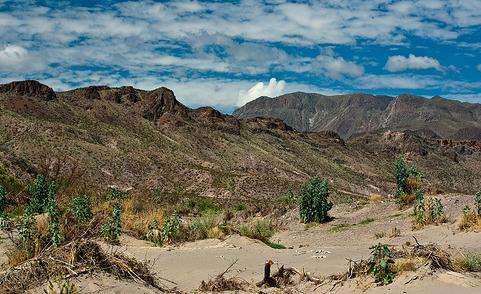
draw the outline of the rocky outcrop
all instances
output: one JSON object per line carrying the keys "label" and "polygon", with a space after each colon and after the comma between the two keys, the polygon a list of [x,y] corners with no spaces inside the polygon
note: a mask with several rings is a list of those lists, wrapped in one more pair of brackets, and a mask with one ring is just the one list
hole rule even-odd
{"label": "rocky outcrop", "polygon": [[0,85],[0,93],[4,93],[6,94],[23,96],[39,98],[45,100],[52,100],[56,98],[56,95],[52,88],[37,81],[33,80],[27,80],[23,81],[16,81],[9,83]]}
{"label": "rocky outcrop", "polygon": [[143,102],[142,113],[143,117],[147,119],[155,122],[165,114],[174,115],[182,117],[188,117],[188,108],[179,102],[177,100],[172,90],[162,87],[149,92],[148,92]]}

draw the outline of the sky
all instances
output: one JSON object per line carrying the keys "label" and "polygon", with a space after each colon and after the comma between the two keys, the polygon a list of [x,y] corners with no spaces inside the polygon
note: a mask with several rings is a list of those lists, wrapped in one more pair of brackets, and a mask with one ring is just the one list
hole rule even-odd
{"label": "sky", "polygon": [[89,0],[67,1],[48,0],[40,1],[0,1],[0,83],[26,79],[37,79],[58,91],[90,85],[131,86],[148,90],[163,86],[173,89],[180,101],[191,107],[211,105],[226,113],[260,96],[275,96],[295,91],[314,92],[328,95],[358,92],[392,95],[407,93],[429,97],[437,95],[463,101],[481,103],[481,0],[437,0],[387,1],[373,0],[273,1],[97,1]]}

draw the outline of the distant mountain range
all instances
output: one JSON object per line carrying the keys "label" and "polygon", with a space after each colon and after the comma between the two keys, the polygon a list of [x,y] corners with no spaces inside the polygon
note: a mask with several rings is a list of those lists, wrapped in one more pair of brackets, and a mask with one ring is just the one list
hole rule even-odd
{"label": "distant mountain range", "polygon": [[236,110],[233,114],[241,118],[267,116],[281,119],[287,124],[300,131],[314,131],[329,130],[337,132],[342,138],[348,138],[357,134],[381,130],[413,130],[431,138],[446,138],[458,140],[481,140],[481,104],[474,104],[451,100],[436,96],[430,99],[423,97],[405,94],[395,97],[379,95],[372,95],[359,93],[343,95],[329,96],[312,93],[295,92],[274,98],[262,97],[250,102]]}

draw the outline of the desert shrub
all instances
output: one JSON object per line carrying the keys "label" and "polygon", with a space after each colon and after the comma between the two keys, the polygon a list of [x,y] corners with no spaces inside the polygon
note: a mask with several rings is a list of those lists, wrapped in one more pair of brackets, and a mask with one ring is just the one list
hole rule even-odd
{"label": "desert shrub", "polygon": [[49,203],[49,199],[54,198],[57,191],[57,187],[55,183],[46,179],[43,175],[38,175],[34,182],[29,185],[28,189],[30,196],[30,198],[28,206],[31,213],[42,213],[46,211],[48,203]]}
{"label": "desert shrub", "polygon": [[392,283],[395,276],[392,266],[394,262],[393,258],[393,254],[389,248],[388,245],[379,243],[377,245],[370,247],[371,251],[371,255],[368,261],[368,271],[372,274],[374,278],[376,283],[382,285],[386,285]]}
{"label": "desert shrub", "polygon": [[250,224],[244,224],[239,227],[239,231],[240,235],[253,239],[259,240],[265,243],[269,241],[269,240],[274,234],[274,227],[271,221],[267,219],[261,219],[257,220]]}
{"label": "desert shrub", "polygon": [[222,227],[223,226],[222,221],[223,221],[222,216],[214,211],[207,211],[200,216],[195,218],[194,218],[190,224],[189,228],[190,236],[193,240],[197,240],[209,238],[223,238],[224,234]]}
{"label": "desert shrub", "polygon": [[235,205],[233,209],[238,212],[243,211],[247,209],[247,205],[244,203],[239,203]]}
{"label": "desert shrub", "polygon": [[300,210],[300,217],[301,221],[305,223],[312,222],[316,222],[320,223],[325,222],[329,220],[328,211],[332,208],[333,204],[328,199],[329,193],[328,184],[326,180],[321,181],[318,177],[314,177],[309,180],[305,183],[301,189]]}
{"label": "desert shrub", "polygon": [[121,233],[121,206],[119,202],[116,202],[113,207],[111,216],[107,222],[101,226],[101,233],[104,238],[109,242],[115,244],[119,243],[118,239]]}
{"label": "desert shrub", "polygon": [[[37,232],[36,221],[29,209],[25,209],[21,219],[19,230],[20,243],[16,251],[17,253],[13,255],[25,256],[25,259],[32,257],[35,253],[36,247],[35,243],[37,236]],[[20,257],[18,256],[15,258],[17,259]]]}
{"label": "desert shrub", "polygon": [[480,191],[476,193],[474,198],[475,202],[476,212],[478,217],[481,217],[481,189]]}
{"label": "desert shrub", "polygon": [[90,200],[87,196],[83,195],[82,195],[74,197],[71,201],[70,206],[70,211],[74,217],[77,222],[82,224],[88,222],[93,216],[93,214],[91,210],[91,205]]}
{"label": "desert shrub", "polygon": [[171,243],[175,242],[180,235],[180,228],[181,222],[180,218],[176,212],[174,212],[171,216],[166,219],[165,220],[163,224],[161,234],[162,242],[163,244],[167,243]]}
{"label": "desert shrub", "polygon": [[461,220],[459,224],[459,229],[465,231],[481,231],[481,217],[467,205],[463,208],[463,214]]}
{"label": "desert shrub", "polygon": [[394,173],[396,180],[397,189],[396,190],[396,195],[400,204],[404,205],[412,203],[414,199],[415,192],[420,189],[421,185],[421,181],[422,175],[417,169],[414,165],[407,165],[403,156],[401,156],[395,161]]}
{"label": "desert shrub", "polygon": [[467,253],[462,255],[454,260],[454,265],[455,269],[459,270],[459,271],[476,272],[481,272],[481,252],[469,252]]}
{"label": "desert shrub", "polygon": [[436,197],[432,197],[425,199],[423,194],[419,189],[416,193],[416,200],[414,208],[413,219],[415,227],[421,227],[425,225],[432,224],[439,224],[446,221],[446,217],[444,211],[444,207],[440,200]]}
{"label": "desert shrub", "polygon": [[47,206],[47,210],[49,218],[48,227],[49,237],[52,243],[55,247],[59,246],[62,240],[62,237],[60,231],[60,221],[61,213],[56,203],[54,198],[50,198],[48,203]]}

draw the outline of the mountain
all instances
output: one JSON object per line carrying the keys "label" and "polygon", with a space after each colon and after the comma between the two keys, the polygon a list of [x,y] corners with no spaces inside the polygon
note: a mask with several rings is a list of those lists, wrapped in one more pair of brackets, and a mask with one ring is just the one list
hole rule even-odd
{"label": "mountain", "polygon": [[[472,192],[479,188],[469,183],[481,183],[481,144],[475,142],[423,137],[414,132],[380,131],[357,136],[345,141],[334,132],[326,131],[307,133],[296,131],[279,119],[266,117],[242,118],[223,114],[211,107],[192,109],[180,104],[171,90],[163,87],[150,91],[126,87],[93,86],[55,93],[51,88],[36,81],[20,81],[0,86],[0,184],[19,193],[25,190],[25,185],[40,173],[55,179],[60,183],[70,183],[71,193],[88,193],[101,197],[109,186],[115,185],[140,196],[150,195],[154,189],[162,191],[162,195],[181,201],[184,195],[192,195],[225,199],[270,199],[281,196],[290,188],[297,189],[308,178],[315,175],[329,179],[334,199],[343,199],[378,193],[392,193],[394,186],[392,163],[399,154],[404,154],[425,173],[428,188],[450,191]],[[370,112],[356,111],[354,107],[348,108],[354,121],[363,121],[372,116],[372,125],[378,125],[377,113],[391,105],[391,98],[357,95],[357,105],[365,105],[367,101],[374,106]],[[339,102],[332,98],[322,100],[326,104]],[[254,103],[277,101],[262,98]],[[352,99],[342,98],[347,108]],[[318,122],[327,119],[320,113]],[[293,103],[291,99],[282,99],[287,103]],[[311,103],[310,99],[305,98],[306,103]]]}
{"label": "mountain", "polygon": [[437,96],[430,99],[406,94],[395,97],[357,93],[353,94],[330,96],[311,93],[294,92],[274,98],[262,97],[250,102],[236,110],[233,115],[243,118],[265,116],[275,117],[281,119],[299,131],[310,131],[331,130],[340,134],[344,139],[359,133],[369,132],[382,129],[397,130],[414,130],[440,137],[466,140],[471,139],[479,139],[479,131],[481,127],[481,104],[471,104],[442,98]]}

